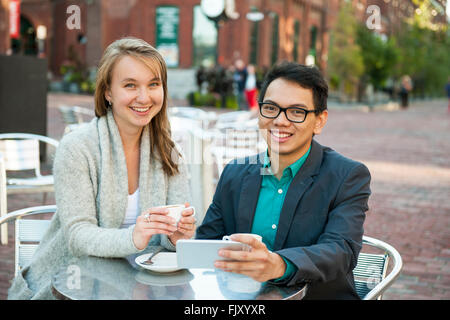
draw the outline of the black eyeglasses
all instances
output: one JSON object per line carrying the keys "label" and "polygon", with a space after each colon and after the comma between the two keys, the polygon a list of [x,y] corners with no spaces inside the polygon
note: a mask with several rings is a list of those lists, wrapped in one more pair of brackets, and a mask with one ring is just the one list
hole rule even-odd
{"label": "black eyeglasses", "polygon": [[297,107],[293,107],[283,108],[273,102],[258,102],[260,107],[260,113],[263,117],[271,119],[276,119],[282,111],[284,112],[287,119],[291,122],[297,123],[301,123],[305,121],[308,114],[313,112],[317,114],[319,112],[316,110],[309,110],[302,108]]}

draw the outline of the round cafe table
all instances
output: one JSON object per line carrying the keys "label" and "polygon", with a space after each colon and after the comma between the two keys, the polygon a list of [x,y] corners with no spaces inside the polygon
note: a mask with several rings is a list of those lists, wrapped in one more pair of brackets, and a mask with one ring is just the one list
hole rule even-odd
{"label": "round cafe table", "polygon": [[307,286],[303,283],[295,286],[286,286],[276,285],[268,282],[260,283],[246,276],[226,272],[216,269],[184,269],[168,273],[159,273],[145,269],[136,264],[133,260],[141,254],[123,259],[113,259],[94,257],[84,257],[70,261],[53,276],[52,283],[52,290],[55,297],[59,299],[84,300],[169,300],[173,299],[180,300],[280,300],[289,299],[300,300],[306,295]]}

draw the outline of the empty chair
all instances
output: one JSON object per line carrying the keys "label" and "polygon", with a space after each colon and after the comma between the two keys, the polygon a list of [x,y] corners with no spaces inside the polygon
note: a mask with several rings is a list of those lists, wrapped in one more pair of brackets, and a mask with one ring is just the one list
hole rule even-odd
{"label": "empty chair", "polygon": [[[44,193],[44,203],[45,201],[47,192],[53,192],[54,188],[54,180],[52,174],[42,176],[40,162],[40,142],[48,144],[55,148],[58,146],[59,142],[56,140],[45,136],[26,133],[8,133],[6,134],[0,134],[0,152],[3,158],[3,164],[6,175],[6,190],[7,194],[29,193]],[[23,177],[8,177],[9,172],[19,172],[24,171]],[[2,244],[7,244],[7,231],[4,236],[2,231]],[[35,173],[30,177],[29,171],[33,171]],[[26,177],[24,173],[28,173]]]}
{"label": "empty chair", "polygon": [[200,126],[204,129],[208,129],[211,122],[215,120],[217,116],[215,112],[208,112],[203,110],[199,108],[184,106],[179,107],[172,107],[168,108],[169,117],[173,117],[186,118],[194,120],[201,121],[202,125]]}
{"label": "empty chair", "polygon": [[192,204],[196,209],[196,217],[198,225],[202,222],[203,216],[212,200],[213,192],[213,166],[210,160],[210,144],[211,140],[206,131],[202,129],[201,121],[197,119],[192,119],[175,116],[171,116],[170,119],[172,138],[180,147],[189,173],[190,183],[192,194]]}
{"label": "empty chair", "polygon": [[[7,212],[7,201],[6,180],[6,173],[4,163],[3,156],[0,152],[0,218],[2,218]],[[7,226],[6,224],[4,225],[0,225],[1,243],[6,243],[8,242],[7,235]]]}
{"label": "empty chair", "polygon": [[234,128],[238,129],[249,128],[257,128],[257,119],[251,111],[233,111],[218,115],[217,120],[215,124],[215,128],[221,130],[219,129]]}
{"label": "empty chair", "polygon": [[86,122],[86,119],[90,119],[95,117],[95,112],[89,109],[77,106],[60,106],[59,109],[61,113],[63,120],[66,125],[64,133],[65,134],[77,128],[81,125]]}
{"label": "empty chair", "polygon": [[[383,251],[381,254],[367,253],[361,252],[359,255],[357,265],[353,271],[356,289],[360,298],[364,300],[381,300],[383,292],[396,280],[399,275],[402,268],[402,260],[398,251],[390,245],[384,242],[374,238],[363,236],[363,244],[367,246],[377,248]],[[389,261],[392,259],[393,267],[390,273],[386,277]]]}
{"label": "empty chair", "polygon": [[21,269],[30,263],[32,258],[44,235],[50,225],[50,219],[43,219],[41,216],[40,219],[27,219],[28,217],[33,216],[47,214],[54,214],[56,211],[56,205],[49,205],[47,206],[40,206],[21,209],[0,217],[0,225],[6,225],[6,222],[15,220],[15,277]]}

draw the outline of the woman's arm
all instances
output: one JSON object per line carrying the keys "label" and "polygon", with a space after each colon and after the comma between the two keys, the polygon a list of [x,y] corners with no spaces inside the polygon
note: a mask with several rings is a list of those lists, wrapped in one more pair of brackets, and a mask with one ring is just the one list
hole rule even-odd
{"label": "woman's arm", "polygon": [[134,226],[125,229],[107,228],[100,227],[97,218],[96,193],[97,189],[97,179],[94,167],[94,160],[84,142],[74,135],[70,135],[62,140],[57,150],[54,163],[55,193],[57,208],[57,213],[66,238],[69,250],[75,256],[89,255],[103,257],[122,257],[139,252],[135,246],[132,238]]}

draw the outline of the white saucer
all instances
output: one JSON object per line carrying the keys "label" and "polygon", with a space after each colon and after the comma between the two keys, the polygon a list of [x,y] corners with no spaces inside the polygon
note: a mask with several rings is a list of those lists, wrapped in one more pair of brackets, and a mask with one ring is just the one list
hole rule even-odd
{"label": "white saucer", "polygon": [[151,253],[138,256],[135,260],[136,264],[137,264],[143,268],[149,270],[156,272],[165,273],[177,271],[182,269],[177,266],[177,262],[176,253],[168,252],[159,252],[153,259],[152,257],[153,264],[147,265],[142,264],[142,262],[146,261],[151,254]]}
{"label": "white saucer", "polygon": [[142,270],[136,274],[135,279],[139,282],[147,285],[158,286],[176,286],[185,284],[191,281],[195,277],[189,271],[183,270],[176,272],[165,274],[152,274],[152,272]]}

